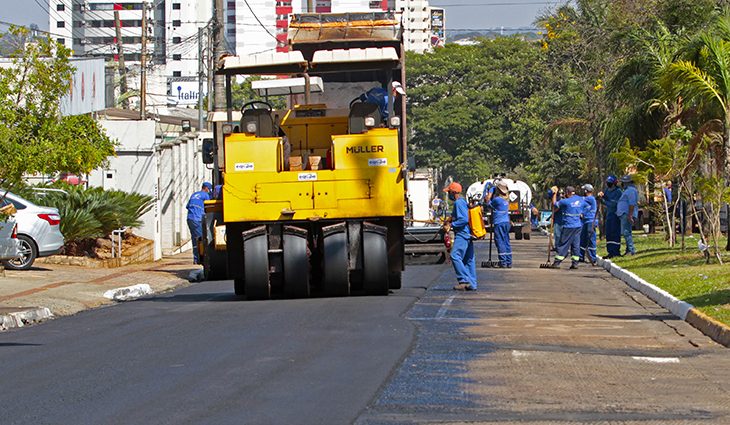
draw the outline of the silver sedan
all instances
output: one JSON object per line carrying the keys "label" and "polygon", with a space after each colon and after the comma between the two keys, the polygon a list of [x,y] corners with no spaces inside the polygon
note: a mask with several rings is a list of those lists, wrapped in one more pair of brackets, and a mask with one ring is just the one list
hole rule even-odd
{"label": "silver sedan", "polygon": [[60,229],[61,218],[57,208],[39,206],[12,193],[7,193],[6,197],[0,203],[0,207],[9,203],[14,205],[17,211],[14,215],[17,225],[17,236],[20,246],[21,255],[17,258],[3,262],[6,268],[16,270],[27,270],[32,266],[36,258],[58,254],[64,245],[64,239]]}

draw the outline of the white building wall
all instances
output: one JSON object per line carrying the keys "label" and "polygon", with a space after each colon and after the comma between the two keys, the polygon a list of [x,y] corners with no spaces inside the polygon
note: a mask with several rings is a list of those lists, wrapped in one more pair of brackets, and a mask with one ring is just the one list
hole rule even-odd
{"label": "white building wall", "polygon": [[[89,185],[106,189],[133,192],[156,197],[158,192],[158,168],[159,158],[155,151],[156,138],[155,133],[156,121],[123,121],[101,120],[100,123],[110,137],[118,141],[117,156],[108,158],[109,164],[106,168],[94,170],[89,176]],[[159,222],[159,208],[154,208],[141,218],[143,224],[134,233],[140,236],[155,241],[155,259],[161,258],[162,251]]]}
{"label": "white building wall", "polygon": [[134,231],[136,235],[155,241],[155,259],[191,249],[190,234],[187,225],[187,211],[185,207],[190,196],[194,192],[200,190],[203,181],[210,181],[211,173],[201,162],[202,135],[191,133],[163,143],[156,137],[157,123],[153,121],[119,120],[100,120],[110,137],[118,141],[117,156],[109,158],[109,164],[107,168],[94,170],[89,176],[89,184],[92,186],[138,193],[153,196],[156,200],[154,208],[142,217],[143,225]]}

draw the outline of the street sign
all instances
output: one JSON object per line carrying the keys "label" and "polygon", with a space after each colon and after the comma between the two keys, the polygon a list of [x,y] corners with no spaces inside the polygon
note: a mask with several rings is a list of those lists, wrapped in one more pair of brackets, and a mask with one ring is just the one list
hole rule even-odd
{"label": "street sign", "polygon": [[[170,87],[168,99],[171,103],[179,105],[198,105],[198,80],[189,80],[187,81],[170,81]],[[206,96],[207,92],[204,84],[202,96]]]}

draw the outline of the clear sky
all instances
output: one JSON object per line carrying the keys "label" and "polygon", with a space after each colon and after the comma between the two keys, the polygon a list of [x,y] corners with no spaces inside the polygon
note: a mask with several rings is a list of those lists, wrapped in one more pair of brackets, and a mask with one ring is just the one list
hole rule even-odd
{"label": "clear sky", "polygon": [[[519,27],[530,26],[536,17],[543,11],[552,6],[565,3],[566,0],[430,0],[432,6],[443,6],[446,10],[446,21],[447,29],[466,28],[474,28]],[[25,25],[36,23],[40,29],[48,30],[48,15],[45,10],[48,6],[48,0],[0,0],[0,20]]]}

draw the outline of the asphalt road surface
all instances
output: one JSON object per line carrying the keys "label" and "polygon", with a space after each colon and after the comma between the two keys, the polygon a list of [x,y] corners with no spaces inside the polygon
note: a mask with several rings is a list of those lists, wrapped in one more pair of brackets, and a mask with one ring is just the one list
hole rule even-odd
{"label": "asphalt road surface", "polygon": [[[386,297],[362,297],[255,302],[237,301],[231,293],[231,282],[202,283],[152,298],[86,312],[33,327],[0,334],[0,378],[3,385],[1,424],[341,424],[490,423],[713,424],[730,423],[730,356],[727,351],[599,269],[584,267],[577,271],[541,270],[541,239],[515,242],[515,270],[480,269],[480,291],[456,294],[450,289],[454,282],[449,265],[413,266],[404,275],[404,288]],[[480,244],[480,261],[487,248]]]}

